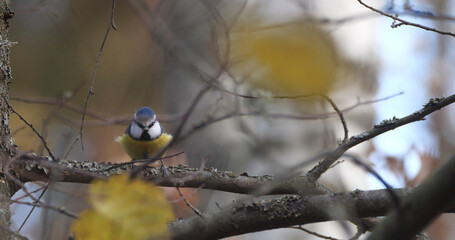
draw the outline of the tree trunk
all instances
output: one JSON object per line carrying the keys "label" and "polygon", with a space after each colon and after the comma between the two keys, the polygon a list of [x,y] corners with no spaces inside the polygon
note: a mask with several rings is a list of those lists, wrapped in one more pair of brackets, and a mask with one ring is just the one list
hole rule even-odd
{"label": "tree trunk", "polygon": [[0,165],[1,168],[0,177],[0,239],[17,239],[15,234],[9,230],[10,216],[8,199],[10,199],[13,192],[12,186],[6,177],[3,171],[4,163],[10,159],[12,154],[11,147],[13,142],[10,133],[9,119],[10,113],[8,106],[9,94],[9,85],[12,78],[9,56],[10,54],[10,48],[12,43],[8,41],[9,21],[13,16],[14,14],[9,7],[11,2],[8,0],[0,0],[0,69],[1,73],[0,86]]}

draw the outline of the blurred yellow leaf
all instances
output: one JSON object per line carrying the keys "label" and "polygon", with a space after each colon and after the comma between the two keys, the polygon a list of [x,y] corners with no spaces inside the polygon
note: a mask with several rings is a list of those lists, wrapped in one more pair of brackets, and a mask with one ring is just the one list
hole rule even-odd
{"label": "blurred yellow leaf", "polygon": [[77,239],[97,239],[102,240],[115,239],[114,236],[119,236],[119,229],[112,221],[93,210],[86,210],[80,214],[79,218],[74,223],[72,227],[73,231],[76,235]]}
{"label": "blurred yellow leaf", "polygon": [[167,224],[173,217],[172,209],[170,205],[159,188],[139,180],[130,180],[127,175],[112,176],[108,181],[99,181],[92,184],[89,189],[89,200],[92,204],[93,208],[83,212],[73,225],[73,230],[77,239],[91,240],[124,239],[132,240],[141,239],[165,239],[169,238]]}
{"label": "blurred yellow leaf", "polygon": [[318,28],[307,24],[289,25],[262,29],[257,31],[245,31],[236,35],[233,40],[232,48],[235,56],[244,60],[239,65],[241,70],[255,71],[254,78],[259,79],[258,84],[275,92],[280,92],[294,94],[327,93],[332,87],[335,81],[335,74],[337,66],[337,56],[333,42],[329,34]]}

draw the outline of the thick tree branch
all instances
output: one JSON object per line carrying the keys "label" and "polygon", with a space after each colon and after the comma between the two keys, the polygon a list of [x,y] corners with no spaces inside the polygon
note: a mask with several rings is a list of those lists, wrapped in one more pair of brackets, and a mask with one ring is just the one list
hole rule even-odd
{"label": "thick tree branch", "polygon": [[[203,185],[203,189],[210,189],[245,194],[251,194],[262,187],[267,186],[267,194],[295,194],[310,195],[326,193],[326,189],[318,184],[311,184],[307,182],[305,177],[296,177],[285,180],[281,180],[277,181],[277,177],[267,175],[263,176],[249,176],[245,174],[240,175],[227,171],[222,171],[212,168],[208,168],[201,170],[181,165],[176,166],[168,166],[169,176],[163,178],[161,168],[147,167],[140,172],[138,176],[160,186],[169,187],[194,188],[198,188]],[[89,183],[96,178],[105,178],[113,174],[129,174],[138,168],[132,165],[123,165],[119,167],[115,164],[99,162],[81,162],[69,160],[61,160],[57,163],[50,161],[46,158],[34,156],[30,154],[24,154],[22,158],[17,159],[10,164],[10,167],[20,179],[22,181],[54,181],[80,183]]]}
{"label": "thick tree branch", "polygon": [[387,216],[383,222],[375,229],[369,239],[414,239],[416,234],[421,231],[427,225],[438,215],[446,210],[448,205],[452,203],[455,198],[455,193],[454,189],[455,183],[455,154],[428,179],[420,185],[408,196],[402,201],[402,205]]}
{"label": "thick tree branch", "polygon": [[[423,120],[425,116],[450,104],[455,101],[455,94],[445,98],[438,98],[432,99],[420,110],[400,119],[394,117],[392,120],[386,120],[370,129],[345,141],[334,150],[322,161],[308,173],[307,177],[297,177],[276,181],[276,177],[267,176],[255,177],[239,175],[229,172],[224,172],[211,169],[200,170],[183,166],[170,167],[170,176],[165,178],[162,177],[159,170],[153,167],[149,167],[141,171],[139,175],[148,180],[153,181],[158,185],[172,187],[176,186],[197,188],[204,185],[204,188],[238,193],[249,194],[258,189],[266,184],[273,184],[268,194],[306,194],[304,195],[327,193],[325,189],[318,185],[316,181],[331,165],[349,149],[356,145],[388,131],[415,121]],[[82,183],[87,183],[91,181],[96,177],[107,176],[111,174],[130,173],[136,168],[132,165],[126,165],[118,168],[114,168],[115,164],[86,162],[81,162],[66,160],[62,160],[58,163],[48,161],[38,157],[27,154],[11,163],[11,167],[20,179],[26,181],[46,181],[50,179],[50,175],[58,176],[59,181]]]}
{"label": "thick tree branch", "polygon": [[[385,120],[371,129],[360,134],[352,137],[341,144],[334,150],[322,161],[308,173],[307,177],[298,177],[276,182],[276,184],[270,192],[270,194],[301,194],[318,188],[316,181],[331,165],[349,149],[356,145],[395,128],[417,121],[423,120],[428,115],[454,102],[455,102],[455,94],[445,98],[439,98],[431,99],[422,109],[407,116],[399,119],[395,117],[389,120]],[[206,169],[202,171],[182,166],[178,166],[169,168],[171,175],[163,179],[158,170],[154,168],[146,168],[139,174],[151,181],[159,180],[158,184],[162,186],[169,186],[190,187],[197,188],[204,184],[205,188],[240,193],[250,193],[266,183],[271,183],[275,178],[268,176],[259,177],[241,176],[228,172],[221,172],[214,169]],[[60,181],[82,183],[87,183],[97,176],[109,176],[110,174],[129,173],[136,168],[132,165],[126,165],[118,168],[114,168],[115,164],[86,162],[81,162],[66,160],[62,160],[58,163],[46,161],[41,158],[28,154],[24,154],[24,156],[13,162],[11,167],[21,179],[27,181],[48,180],[53,171],[57,170]],[[324,189],[320,189],[313,192],[324,193]]]}
{"label": "thick tree branch", "polygon": [[325,172],[329,169],[331,165],[345,153],[349,149],[361,143],[371,139],[379,135],[394,129],[413,122],[424,120],[426,116],[438,110],[455,102],[455,94],[445,98],[444,97],[438,98],[433,98],[421,109],[409,115],[402,118],[398,118],[394,117],[388,120],[383,120],[380,124],[376,125],[371,129],[357,135],[353,136],[348,140],[343,142],[327,156],[327,157],[311,170],[307,174],[309,182],[314,182]]}
{"label": "thick tree branch", "polygon": [[[237,202],[230,206],[217,212],[203,214],[202,218],[198,216],[193,216],[188,218],[176,220],[169,225],[170,230],[173,235],[173,239],[215,239],[259,231],[286,227],[311,223],[338,220],[345,220],[357,222],[362,218],[382,216],[390,209],[394,207],[394,203],[389,194],[386,190],[363,191],[357,190],[356,191],[343,194],[328,194],[309,197],[303,197],[296,195],[286,196],[269,200],[257,200],[246,203],[241,202]],[[410,194],[411,190],[398,189],[400,190],[395,190],[397,195],[403,197]],[[455,208],[455,202],[448,208],[446,208],[446,212],[454,212]]]}
{"label": "thick tree branch", "polygon": [[[423,120],[425,116],[454,102],[455,94],[446,98],[431,99],[422,109],[401,119],[395,118],[386,120],[361,134],[352,137],[344,142],[306,176],[301,176],[285,179],[278,177],[267,176],[253,177],[246,174],[238,175],[231,172],[221,171],[212,168],[201,170],[180,165],[169,168],[169,176],[163,178],[160,168],[148,167],[138,172],[138,176],[160,186],[173,187],[180,187],[203,188],[237,193],[252,194],[263,186],[267,186],[270,190],[265,194],[300,194],[263,201],[254,201],[246,203],[237,203],[233,206],[215,213],[204,214],[200,217],[190,218],[173,222],[170,227],[176,239],[183,238],[211,239],[270,229],[315,222],[334,220],[347,220],[360,224],[360,218],[384,215],[385,211],[391,207],[390,194],[374,195],[373,191],[364,196],[361,192],[337,195],[332,194],[320,195],[328,191],[317,183],[317,179],[330,167],[332,163],[353,146],[393,129],[415,121]],[[115,164],[96,162],[81,162],[66,160],[61,160],[57,163],[46,158],[22,153],[21,156],[6,161],[7,168],[2,170],[6,172],[12,170],[21,181],[57,181],[81,183],[89,183],[95,178],[106,178],[112,174],[127,174],[138,169],[133,164],[120,166]],[[302,197],[316,194],[318,196]],[[218,228],[223,225],[223,229]]]}

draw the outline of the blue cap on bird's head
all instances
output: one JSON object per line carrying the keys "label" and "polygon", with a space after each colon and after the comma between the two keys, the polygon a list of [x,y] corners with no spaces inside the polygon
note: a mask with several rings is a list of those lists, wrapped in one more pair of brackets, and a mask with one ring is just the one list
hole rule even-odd
{"label": "blue cap on bird's head", "polygon": [[136,112],[134,115],[134,120],[137,122],[142,123],[149,122],[153,122],[156,120],[156,116],[154,111],[151,108],[147,107],[143,107],[136,111]]}

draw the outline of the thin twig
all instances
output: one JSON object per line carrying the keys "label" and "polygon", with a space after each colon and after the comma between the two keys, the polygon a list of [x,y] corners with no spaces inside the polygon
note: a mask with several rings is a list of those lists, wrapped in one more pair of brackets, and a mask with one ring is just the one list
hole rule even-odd
{"label": "thin twig", "polygon": [[[32,195],[27,189],[24,185],[24,184],[11,174],[7,171],[4,172],[5,175],[19,186],[21,187],[22,191],[27,194],[27,196],[31,198],[34,202],[34,203],[25,202],[13,200],[14,199],[8,200],[11,202],[27,205],[34,206],[51,209],[68,216],[73,218],[77,218],[77,216],[61,207],[56,207],[43,203],[37,198]],[[8,166],[4,168],[8,169]]]}
{"label": "thin twig", "polygon": [[[63,106],[60,104],[52,110],[53,111],[49,114],[48,115],[44,121],[43,119],[42,130],[42,135],[45,137],[47,137],[48,125],[52,117],[56,115],[60,110]],[[81,89],[82,85],[78,86],[73,90],[71,95],[67,97],[60,97],[59,100],[64,103],[69,101],[72,97],[74,97],[77,92]],[[43,150],[43,146],[41,144],[36,152],[40,155],[42,155]]]}
{"label": "thin twig", "polygon": [[[252,29],[247,29],[243,28],[239,31],[245,32],[247,31],[250,32],[255,32],[273,29],[286,27],[291,25],[312,24],[317,24],[340,25],[345,24],[349,22],[352,22],[361,20],[365,20],[376,16],[368,13],[361,13],[356,15],[352,15],[336,19],[332,18],[318,18],[310,16],[311,17],[306,17],[300,18],[296,20],[287,21],[280,23],[267,25]],[[393,13],[400,15],[404,15],[421,18],[440,21],[455,21],[455,17],[448,15],[443,15],[419,14],[415,12],[405,11],[393,11]]]}
{"label": "thin twig", "polygon": [[[219,117],[213,118],[208,118],[199,123],[194,125],[192,129],[189,130],[185,133],[179,138],[178,143],[186,139],[195,133],[199,130],[207,127],[215,123],[225,120],[237,117],[260,116],[267,116],[268,118],[281,119],[306,120],[316,120],[329,118],[333,115],[337,114],[336,110],[335,112],[326,113],[317,115],[305,116],[275,113],[253,112],[231,112]],[[345,113],[363,105],[371,104],[386,100],[403,94],[403,91],[383,98],[366,101],[362,102],[359,99],[357,103],[349,107],[340,110],[341,113]],[[309,97],[309,95],[296,95],[294,96],[278,96],[270,97],[273,99],[291,99]],[[237,95],[236,93],[232,93],[233,95],[244,98],[250,99],[267,98],[265,97],[258,97],[246,95]]]}
{"label": "thin twig", "polygon": [[17,129],[11,133],[11,137],[12,135],[13,137],[21,131],[25,129],[27,126],[23,126]]}
{"label": "thin twig", "polygon": [[[394,16],[390,14],[384,12],[380,10],[366,4],[361,0],[357,0],[360,4],[369,9],[384,16],[385,16],[400,22],[400,25],[407,25],[423,29],[427,31],[435,32],[440,34],[442,35],[446,35],[450,36],[455,37],[455,34],[451,32],[442,31],[435,28],[431,28],[423,25],[418,24],[404,20],[398,17],[398,15]],[[397,24],[395,24],[391,26],[397,26]]]}
{"label": "thin twig", "polygon": [[[271,98],[280,99],[292,99],[305,98],[314,97],[316,96],[324,98],[325,100],[329,102],[332,107],[338,115],[342,124],[344,131],[344,136],[343,141],[346,141],[348,138],[348,130],[347,125],[342,112],[339,109],[332,99],[326,95],[322,94],[304,94],[302,95],[288,96],[282,95],[284,96],[274,96]],[[254,96],[243,95],[237,94],[223,89],[225,92],[245,98],[250,99],[254,99],[258,97],[252,97]]]}
{"label": "thin twig", "polygon": [[323,235],[322,235],[318,233],[314,232],[302,227],[302,225],[297,226],[299,227],[290,227],[288,228],[301,230],[311,235],[313,235],[320,238],[324,239],[333,240],[338,240],[338,239]]}
{"label": "thin twig", "polygon": [[[236,96],[247,99],[284,99],[282,100],[289,99],[294,99],[307,98],[311,97],[320,96],[320,94],[310,94],[290,95],[284,95],[264,96],[254,96],[242,94],[239,94],[228,90],[217,85],[213,86],[220,90],[231,95]],[[391,98],[404,94],[402,91],[397,93],[386,97],[368,101],[366,101],[361,104],[360,105],[378,102],[390,99]],[[350,108],[357,106],[355,105]]]}
{"label": "thin twig", "polygon": [[400,199],[394,191],[392,186],[389,185],[373,168],[366,164],[357,157],[353,155],[349,154],[343,154],[343,156],[350,158],[354,163],[360,166],[366,170],[370,173],[376,178],[384,185],[391,197],[394,203],[396,208],[399,208],[400,206]]}
{"label": "thin twig", "polygon": [[[11,100],[29,103],[38,104],[53,105],[57,105],[70,110],[77,113],[84,113],[84,108],[70,102],[64,101],[61,100],[63,99],[57,98],[38,97],[22,96],[11,96],[10,99]],[[85,109],[85,112],[86,116],[89,116],[96,119],[103,120],[109,117],[108,116],[108,115],[101,113],[98,111],[91,110],[89,109]]]}
{"label": "thin twig", "polygon": [[11,173],[10,172],[9,166],[22,156],[20,153],[13,158],[6,161],[5,165],[2,170],[3,170],[3,174],[9,179],[19,186],[26,195],[32,199],[36,203],[41,203],[41,201],[28,191],[24,183]]}
{"label": "thin twig", "polygon": [[[199,192],[205,185],[206,184],[202,184],[202,185],[195,189],[189,194],[186,196],[187,198],[191,197],[195,194]],[[179,198],[181,199],[177,199],[169,202],[172,204],[176,204],[185,199],[183,198]]]}
{"label": "thin twig", "polygon": [[64,209],[64,207],[57,207],[42,203],[34,203],[26,202],[22,201],[10,200],[10,202],[20,204],[32,206],[35,206],[41,208],[45,208],[53,210],[65,215],[72,218],[77,219],[78,217],[77,215]]}
{"label": "thin twig", "polygon": [[341,112],[337,106],[331,98],[325,95],[321,94],[320,96],[324,98],[325,100],[329,102],[332,107],[338,115],[342,124],[344,131],[344,135],[343,142],[347,141],[348,137],[348,130],[346,122],[342,112]]}
{"label": "thin twig", "polygon": [[345,113],[353,109],[354,109],[359,106],[371,104],[388,100],[389,99],[399,96],[404,94],[404,92],[398,92],[398,93],[390,95],[391,96],[382,97],[384,98],[375,99],[367,101],[360,101],[360,99],[357,100],[357,104],[355,104],[350,107],[349,107],[342,109],[342,112]]}
{"label": "thin twig", "polygon": [[431,98],[427,104],[425,104],[423,108],[409,115],[402,118],[398,118],[394,117],[387,120],[383,120],[380,124],[376,125],[371,129],[357,135],[353,136],[346,141],[342,143],[335,149],[321,162],[308,172],[307,177],[310,182],[314,182],[325,172],[329,169],[331,165],[349,149],[359,144],[391,130],[413,122],[425,120],[425,116],[426,116],[438,110],[455,102],[455,94],[448,97],[435,98]]}
{"label": "thin twig", "polygon": [[[30,194],[32,194],[42,190],[45,188],[46,188],[46,186],[42,186],[42,187],[36,189],[30,192]],[[26,193],[25,195],[20,196],[14,199],[17,200],[21,200],[19,199],[25,198],[27,197]]]}
{"label": "thin twig", "polygon": [[117,28],[115,25],[114,21],[115,1],[117,0],[112,0],[112,5],[111,12],[110,21],[99,50],[91,80],[90,85],[89,92],[88,92],[84,106],[84,111],[82,116],[79,134],[79,138],[80,136],[82,150],[84,150],[83,139],[83,129],[86,112],[90,96],[94,94],[94,90],[93,89],[95,78],[100,60],[103,50],[105,44],[109,33],[111,29],[117,30]]}
{"label": "thin twig", "polygon": [[198,215],[199,217],[203,218],[203,217],[200,211],[192,206],[187,200],[180,190],[179,187],[176,187],[177,190],[179,194],[184,201],[187,206],[191,209],[192,209],[194,213]]}
{"label": "thin twig", "polygon": [[[86,119],[84,123],[84,128],[93,127],[101,127],[115,125],[125,125],[130,123],[133,119],[132,114],[123,115],[122,115],[103,118],[104,119],[98,119],[90,120]],[[166,122],[174,122],[180,120],[182,116],[181,114],[158,114],[157,118],[161,123]],[[80,126],[80,121],[75,120],[71,118],[61,114],[57,114],[56,117],[57,118],[64,123],[72,127],[76,126]]]}
{"label": "thin twig", "polygon": [[76,137],[68,149],[67,153],[65,154],[63,154],[63,158],[66,159],[67,159],[67,158],[74,148],[76,144],[79,140],[81,137],[81,135],[77,135]]}
{"label": "thin twig", "polygon": [[5,103],[7,104],[8,108],[22,120],[25,124],[31,128],[34,133],[38,136],[43,144],[49,155],[53,161],[56,161],[56,159],[54,155],[48,146],[47,143],[41,134],[33,127],[33,125],[26,120],[17,112],[13,109],[11,105],[6,101]]}
{"label": "thin twig", "polygon": [[[37,203],[36,201],[34,202],[35,204],[29,212],[24,220],[20,226],[17,231],[20,232],[23,227],[29,218],[36,207],[36,203]],[[47,186],[46,186],[41,193],[38,198],[38,200],[42,200],[41,199],[48,188]]]}
{"label": "thin twig", "polygon": [[195,69],[199,72],[203,72],[205,73],[212,72],[211,62],[200,56],[200,54],[186,44],[184,40],[174,33],[172,29],[167,22],[163,19],[161,14],[157,12],[157,8],[151,8],[150,5],[143,1],[130,0],[129,2],[137,12],[137,13],[144,21],[155,40],[159,44],[173,57],[183,65],[187,67],[191,70]]}
{"label": "thin twig", "polygon": [[[110,116],[88,109],[86,111],[86,115],[94,118],[97,120],[85,120],[84,127],[97,127],[113,125],[117,124],[122,125],[129,123],[132,119],[131,114],[114,116]],[[78,113],[84,113],[83,108],[71,103],[52,98],[30,97],[19,97],[12,97],[9,99],[29,103],[41,104],[58,105]],[[261,113],[256,113],[231,113],[219,118],[209,118],[198,124],[196,124],[194,128],[198,129],[203,128],[219,121],[230,118],[239,117],[264,115]],[[332,115],[336,114],[336,112],[332,112],[319,115],[311,116],[302,116],[271,113],[267,114],[267,117],[274,118],[292,119],[299,120],[305,120],[324,119]],[[243,95],[239,94],[220,88],[223,91],[234,96],[249,99],[273,99],[282,100],[308,97],[308,95],[282,96],[277,96],[267,97]],[[387,100],[403,94],[403,91],[383,98],[365,101],[358,100],[354,105],[341,109],[341,113],[345,113],[363,105],[371,104]],[[157,117],[160,122],[173,122],[181,119],[184,114],[159,114]],[[80,122],[69,118],[63,115],[57,113],[56,117],[65,123],[71,126],[80,126]],[[187,135],[193,135],[188,132],[181,136],[179,142],[187,138]],[[15,134],[21,129],[17,129],[13,134]]]}

